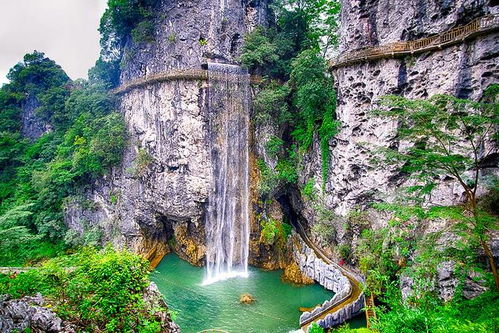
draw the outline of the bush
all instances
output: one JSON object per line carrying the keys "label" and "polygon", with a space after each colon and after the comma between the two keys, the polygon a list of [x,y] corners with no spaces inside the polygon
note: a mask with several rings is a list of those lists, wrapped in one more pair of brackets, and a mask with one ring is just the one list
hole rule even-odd
{"label": "bush", "polygon": [[39,292],[48,299],[56,313],[62,318],[75,324],[82,330],[113,332],[160,332],[160,327],[158,319],[154,317],[146,307],[142,298],[144,290],[149,284],[148,273],[148,263],[140,257],[125,251],[116,251],[108,248],[99,252],[89,247],[77,254],[53,259],[44,264],[41,268],[22,273],[14,278],[0,277],[0,294],[8,293],[16,297],[33,294]]}
{"label": "bush", "polygon": [[265,147],[266,151],[268,155],[272,157],[276,157],[281,150],[283,146],[284,142],[283,140],[275,136],[273,136],[266,142]]}
{"label": "bush", "polygon": [[336,230],[333,224],[332,225],[332,221],[328,222],[324,221],[320,221],[313,225],[311,229],[313,234],[315,235],[325,243],[329,243],[333,242],[336,236]]}
{"label": "bush", "polygon": [[261,233],[261,242],[268,245],[272,245],[276,244],[279,248],[284,248],[288,237],[291,233],[292,227],[288,224],[278,220],[271,218],[261,218],[260,223],[262,228]]}
{"label": "bush", "polygon": [[303,196],[309,200],[315,200],[316,198],[316,191],[314,186],[315,184],[315,180],[314,178],[310,178],[305,184],[301,191],[302,196]]}
{"label": "bush", "polygon": [[309,333],[323,333],[325,332],[323,328],[316,323],[315,322],[311,324],[309,329],[308,330]]}
{"label": "bush", "polygon": [[138,148],[138,151],[137,156],[133,162],[133,164],[130,170],[129,170],[134,177],[140,177],[144,175],[150,165],[154,162],[154,158],[144,149],[142,148]]}

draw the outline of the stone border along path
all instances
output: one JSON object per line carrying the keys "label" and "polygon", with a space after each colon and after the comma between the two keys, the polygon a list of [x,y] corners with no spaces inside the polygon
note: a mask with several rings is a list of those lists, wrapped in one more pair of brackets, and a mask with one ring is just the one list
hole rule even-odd
{"label": "stone border along path", "polygon": [[439,50],[445,47],[464,42],[466,39],[470,39],[480,35],[491,33],[499,28],[499,14],[494,14],[475,19],[466,25],[454,28],[436,35],[421,39],[410,41],[405,41],[390,43],[374,47],[368,47],[342,53],[337,59],[330,61],[330,68],[333,69],[355,63],[378,59],[409,55],[430,51]]}
{"label": "stone border along path", "polygon": [[36,267],[0,267],[0,274],[17,274],[29,271],[29,270],[36,269]]}
{"label": "stone border along path", "polygon": [[298,222],[296,226],[300,241],[301,250],[296,259],[301,270],[308,276],[319,282],[324,287],[336,293],[331,300],[327,300],[321,305],[309,312],[304,312],[300,317],[300,326],[303,331],[307,332],[308,326],[314,322],[325,328],[330,328],[343,323],[361,312],[365,304],[364,295],[361,286],[361,279],[352,272],[338,265],[328,258],[310,239],[306,233],[302,225]]}
{"label": "stone border along path", "polygon": [[[112,90],[111,92],[117,95],[122,94],[134,89],[153,84],[162,82],[180,80],[194,80],[207,81],[209,77],[214,78],[220,77],[221,78],[226,79],[225,75],[213,73],[208,74],[208,70],[198,69],[175,69],[170,71],[146,76],[144,77],[132,80]],[[250,84],[260,84],[263,80],[261,76],[250,75]]]}

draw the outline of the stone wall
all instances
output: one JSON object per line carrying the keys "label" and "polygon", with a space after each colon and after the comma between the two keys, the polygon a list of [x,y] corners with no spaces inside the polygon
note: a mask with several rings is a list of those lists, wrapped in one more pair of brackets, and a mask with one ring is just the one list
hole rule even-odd
{"label": "stone wall", "polygon": [[[300,317],[300,325],[322,312],[348,299],[352,294],[352,286],[349,280],[343,273],[340,267],[332,263],[327,263],[322,259],[295,233],[291,236],[297,240],[294,253],[295,259],[301,271],[307,276],[318,282],[322,286],[327,289],[332,291],[336,294],[329,300],[324,301],[321,305],[308,312],[304,312]],[[359,314],[362,310],[364,306],[364,297],[362,292],[358,297],[351,303],[317,321],[319,325],[325,328],[330,328],[341,324]]]}

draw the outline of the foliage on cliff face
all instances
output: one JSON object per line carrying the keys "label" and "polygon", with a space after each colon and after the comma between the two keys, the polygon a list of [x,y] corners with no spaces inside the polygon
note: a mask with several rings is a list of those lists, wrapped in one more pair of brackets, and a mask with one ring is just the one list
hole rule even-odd
{"label": "foliage on cliff face", "polygon": [[[374,113],[379,116],[390,117],[398,121],[398,138],[406,144],[386,149],[380,149],[372,166],[383,167],[394,165],[413,181],[394,203],[376,203],[374,207],[388,214],[387,226],[376,230],[364,230],[354,253],[362,272],[366,277],[366,291],[377,296],[382,304],[377,307],[378,319],[372,327],[383,332],[492,332],[497,325],[499,298],[497,290],[497,280],[496,263],[489,247],[491,233],[498,230],[499,221],[495,207],[491,202],[491,198],[497,198],[497,180],[487,178],[484,169],[495,165],[490,158],[497,149],[497,127],[499,119],[498,86],[494,85],[485,91],[480,102],[458,99],[451,96],[439,95],[423,100],[410,100],[392,95],[382,100],[382,109]],[[423,205],[424,200],[436,188],[438,180],[444,177],[455,180],[461,187],[465,195],[463,204],[451,207]],[[457,284],[450,299],[446,303],[440,299],[439,272],[445,263],[452,263],[452,274]],[[471,295],[465,292],[470,283],[478,283],[490,290],[471,300],[465,299]],[[492,192],[484,198],[477,198],[478,187],[486,188],[492,182]],[[402,295],[400,283],[404,279],[411,282]],[[444,230],[434,231],[427,227],[436,224],[445,225]],[[487,262],[482,261],[483,254],[488,258]]]}
{"label": "foliage on cliff face", "polygon": [[153,314],[159,311],[166,311],[166,309],[148,309],[143,298],[144,290],[149,285],[148,270],[149,265],[145,259],[125,251],[115,251],[109,248],[98,252],[91,248],[87,248],[74,255],[64,256],[49,260],[42,267],[11,277],[0,275],[0,294],[9,294],[15,297],[20,297],[40,293],[49,301],[52,309],[63,319],[77,325],[78,331],[99,332],[158,332],[162,330],[159,320]]}
{"label": "foliage on cliff face", "polygon": [[465,195],[464,207],[433,207],[432,212],[435,217],[446,218],[455,221],[453,225],[454,232],[465,238],[467,242],[480,246],[488,259],[495,279],[496,289],[499,290],[499,276],[492,251],[489,246],[491,232],[499,228],[499,219],[481,210],[478,204],[477,189],[487,181],[482,175],[482,170],[488,166],[486,162],[497,149],[499,117],[498,85],[493,85],[484,92],[484,101],[476,102],[455,98],[451,96],[441,95],[434,96],[426,100],[411,100],[394,96],[386,97],[381,103],[386,108],[375,113],[381,116],[393,118],[399,122],[398,137],[413,145],[405,149],[384,149],[380,163],[395,165],[403,172],[414,179],[415,184],[407,189],[413,194],[411,200],[421,203],[426,196],[431,194],[441,177],[449,177],[459,184]]}
{"label": "foliage on cliff face", "polygon": [[[338,132],[338,123],[335,119],[335,109],[336,101],[332,78],[328,73],[327,63],[323,55],[330,46],[334,44],[336,21],[339,5],[336,1],[298,1],[290,0],[273,3],[277,18],[275,26],[267,29],[260,28],[247,35],[240,61],[252,71],[266,76],[268,80],[255,98],[256,122],[271,124],[282,128],[283,137],[279,139],[284,141],[281,151],[270,151],[280,160],[289,160],[288,154],[293,150],[292,144],[295,143],[299,153],[303,153],[310,149],[315,136],[319,136],[322,161],[322,174],[324,183],[327,178],[330,161],[329,141]],[[271,195],[276,188],[265,191]],[[292,136],[292,143],[287,137]],[[283,185],[276,182],[276,186]],[[295,164],[295,170],[299,167]]]}
{"label": "foliage on cliff face", "polygon": [[154,41],[154,8],[159,1],[157,0],[108,0],[107,4],[108,6],[101,19],[99,30],[101,34],[101,55],[94,66],[89,72],[89,77],[92,81],[101,83],[105,85],[109,88],[119,85],[120,70],[120,66],[123,56],[123,51],[126,44],[131,42],[138,43],[146,43]]}
{"label": "foliage on cliff face", "polygon": [[[102,87],[82,81],[71,82],[59,66],[39,52],[25,55],[24,61],[14,67],[9,73],[10,83],[3,86],[0,91],[0,166],[2,170],[0,180],[0,233],[9,233],[10,237],[17,237],[19,241],[8,245],[6,239],[0,239],[0,248],[8,247],[10,251],[0,251],[0,263],[5,264],[21,264],[28,258],[37,257],[34,244],[39,244],[40,254],[55,254],[47,248],[48,241],[60,242],[65,232],[62,215],[63,203],[68,196],[75,194],[97,177],[103,174],[112,166],[120,162],[125,143],[125,125],[121,115],[113,112],[114,100]],[[53,130],[32,142],[25,139],[20,135],[21,123],[20,115],[25,98],[34,98],[41,105],[34,111],[38,118],[48,123]],[[56,252],[61,249],[57,245]]]}

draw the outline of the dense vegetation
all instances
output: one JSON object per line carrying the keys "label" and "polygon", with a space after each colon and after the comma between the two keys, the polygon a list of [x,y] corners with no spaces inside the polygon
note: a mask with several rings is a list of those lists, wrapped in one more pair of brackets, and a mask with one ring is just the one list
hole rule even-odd
{"label": "dense vegetation", "polygon": [[167,309],[153,307],[146,302],[143,297],[144,291],[149,285],[149,265],[147,261],[136,255],[126,252],[121,252],[108,249],[97,251],[91,248],[86,248],[73,255],[63,256],[47,261],[42,267],[17,275],[14,279],[0,274],[0,294],[9,294],[14,297],[19,297],[41,293],[45,298],[50,306],[63,320],[67,320],[76,326],[77,332],[161,332],[161,322],[154,314]]}
{"label": "dense vegetation", "polygon": [[273,7],[277,17],[275,25],[266,29],[260,28],[247,35],[240,60],[249,69],[264,76],[266,80],[254,101],[256,120],[259,124],[267,124],[278,129],[279,137],[273,137],[265,144],[269,157],[278,159],[275,167],[268,166],[263,159],[258,162],[262,177],[260,185],[260,193],[265,197],[270,197],[285,186],[297,183],[301,155],[310,150],[315,138],[319,139],[322,159],[323,183],[326,181],[330,162],[329,140],[337,133],[338,123],[335,119],[335,108],[336,102],[334,90],[323,88],[333,86],[332,78],[328,71],[324,54],[335,42],[336,15],[339,11],[338,1],[299,1],[290,0],[277,2]]}
{"label": "dense vegetation", "polygon": [[[42,53],[36,52],[25,56],[23,61],[12,68],[8,76],[11,82],[0,89],[0,167],[2,171],[0,180],[0,265],[24,264],[26,260],[36,260],[45,256],[52,256],[63,250],[66,233],[62,212],[65,200],[78,195],[95,179],[106,172],[110,166],[120,162],[125,143],[125,126],[121,115],[113,111],[114,105],[113,99],[102,86],[83,81],[71,82],[62,69]],[[21,113],[34,105],[34,118],[49,131],[31,141],[21,135]],[[70,240],[66,237],[67,243],[78,243],[73,234]]]}
{"label": "dense vegetation", "polygon": [[[380,109],[374,112],[374,116],[395,118],[399,121],[398,134],[399,138],[413,144],[405,149],[378,149],[372,166],[384,167],[391,165],[398,166],[405,176],[413,180],[413,185],[401,192],[397,201],[393,203],[377,203],[372,206],[391,215],[386,227],[374,230],[364,229],[360,243],[352,255],[357,259],[359,267],[366,278],[366,292],[379,298],[378,319],[372,327],[382,332],[492,332],[497,326],[499,298],[495,262],[489,246],[491,232],[498,229],[499,221],[499,211],[497,204],[499,190],[497,177],[481,172],[489,165],[479,156],[488,156],[497,138],[497,125],[499,121],[498,85],[493,85],[484,92],[482,101],[474,102],[443,95],[434,96],[425,100],[410,100],[395,96],[389,96],[381,100]],[[460,206],[430,206],[423,204],[443,177],[451,177],[457,180],[466,196],[466,201]],[[436,282],[439,268],[449,266],[457,280],[454,293],[443,300]],[[472,300],[466,291],[473,282],[488,288],[488,290]],[[437,231],[420,232],[433,223],[444,223],[446,227]],[[486,189],[489,194],[480,198],[476,197],[478,188]],[[409,291],[401,292],[401,279],[409,283]]]}
{"label": "dense vegetation", "polygon": [[101,34],[101,55],[95,66],[89,71],[89,76],[92,81],[99,82],[109,88],[117,86],[119,82],[120,72],[120,67],[124,54],[124,50],[126,43],[149,43],[154,41],[154,8],[158,4],[159,0],[108,0],[108,6],[104,14],[101,19],[99,30]]}

